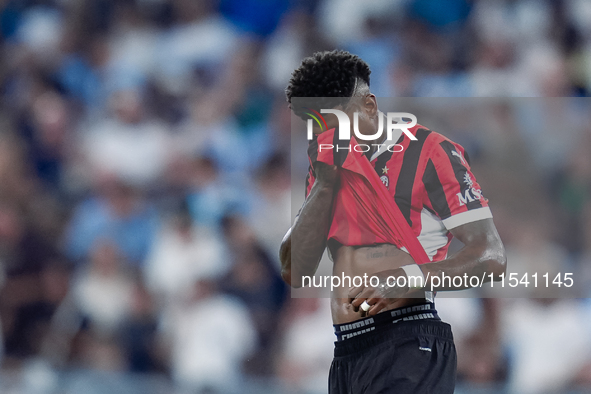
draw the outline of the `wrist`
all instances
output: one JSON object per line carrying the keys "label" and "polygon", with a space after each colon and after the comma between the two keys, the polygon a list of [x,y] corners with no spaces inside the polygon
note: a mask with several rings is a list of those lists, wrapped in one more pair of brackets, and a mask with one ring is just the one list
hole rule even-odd
{"label": "wrist", "polygon": [[425,276],[423,272],[418,264],[411,264],[403,266],[399,268],[404,271],[407,281],[407,286],[409,290],[416,290],[425,288],[426,285],[425,280]]}
{"label": "wrist", "polygon": [[408,282],[405,271],[400,268],[393,269],[382,271],[377,275],[380,279],[378,287],[380,293],[383,298],[399,298],[409,291]]}

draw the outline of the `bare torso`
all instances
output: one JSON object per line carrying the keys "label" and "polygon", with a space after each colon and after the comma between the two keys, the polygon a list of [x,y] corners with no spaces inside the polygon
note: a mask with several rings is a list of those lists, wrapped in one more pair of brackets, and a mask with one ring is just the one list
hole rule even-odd
{"label": "bare torso", "polygon": [[[344,275],[352,277],[357,276],[363,278],[364,274],[369,278],[373,274],[382,271],[394,269],[409,264],[414,264],[414,260],[405,252],[390,244],[384,244],[368,246],[346,246],[338,244],[329,246],[334,260],[333,275],[341,277]],[[333,293],[331,303],[332,318],[335,325],[354,321],[365,317],[363,311],[355,312],[349,301],[349,287],[345,286],[336,289]],[[424,302],[424,298],[419,297],[425,293],[413,294],[413,298],[396,299],[383,310],[388,310]]]}

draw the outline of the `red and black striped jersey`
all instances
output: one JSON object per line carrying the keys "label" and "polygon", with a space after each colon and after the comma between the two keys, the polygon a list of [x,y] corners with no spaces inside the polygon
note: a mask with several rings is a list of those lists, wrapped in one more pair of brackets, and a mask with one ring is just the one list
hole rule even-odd
{"label": "red and black striped jersey", "polygon": [[[488,204],[465,157],[463,148],[442,135],[419,125],[409,129],[418,140],[412,141],[400,131],[389,141],[385,141],[379,150],[369,159],[365,156],[360,160],[368,160],[388,191],[392,204],[396,204],[431,261],[439,261],[446,257],[449,244],[452,238],[450,230],[463,224],[492,217]],[[333,208],[332,222],[328,237],[334,239],[344,245],[356,246],[386,243],[392,243],[380,228],[379,217],[363,214],[368,211],[368,203],[363,197],[350,190],[343,190],[336,193]],[[311,165],[306,181],[306,197],[315,182],[314,172]],[[335,154],[335,164],[344,162],[348,152],[343,150]]]}

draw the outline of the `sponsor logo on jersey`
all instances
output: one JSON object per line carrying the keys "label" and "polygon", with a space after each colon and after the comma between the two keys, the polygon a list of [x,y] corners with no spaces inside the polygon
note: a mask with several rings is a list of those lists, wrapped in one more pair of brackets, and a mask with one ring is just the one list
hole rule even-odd
{"label": "sponsor logo on jersey", "polygon": [[452,155],[457,157],[461,160],[462,164],[466,165],[467,164],[463,156],[459,153],[454,150],[452,150],[451,153]]}
{"label": "sponsor logo on jersey", "polygon": [[481,189],[477,189],[473,187],[474,183],[469,173],[467,171],[464,176],[464,182],[468,188],[463,191],[464,192],[457,193],[457,198],[458,196],[460,206],[466,205],[467,203],[482,199],[482,193]]}

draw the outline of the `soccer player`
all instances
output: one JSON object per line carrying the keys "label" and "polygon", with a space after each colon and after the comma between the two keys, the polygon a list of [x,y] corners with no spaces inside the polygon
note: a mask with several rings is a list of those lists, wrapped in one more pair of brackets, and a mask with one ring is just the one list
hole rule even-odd
{"label": "soccer player", "polygon": [[[314,275],[326,247],[334,263],[333,274],[352,276],[378,276],[380,284],[334,290],[331,305],[336,338],[334,356],[329,378],[329,394],[367,393],[453,393],[455,384],[456,356],[450,325],[441,321],[434,307],[431,283],[440,291],[464,289],[474,285],[465,282],[460,286],[433,281],[444,277],[473,277],[496,280],[505,271],[506,261],[504,248],[493,222],[491,212],[468,163],[462,147],[437,133],[419,125],[409,129],[417,141],[413,141],[400,130],[388,141],[384,131],[371,148],[355,160],[366,160],[382,182],[369,184],[387,189],[387,208],[397,208],[408,225],[407,230],[419,241],[428,261],[415,262],[404,245],[384,242],[383,228],[362,218],[361,208],[375,206],[364,201],[373,198],[345,184],[347,170],[343,163],[332,165],[321,162],[312,141],[306,200],[280,247],[283,279],[293,287],[302,287],[302,277]],[[293,112],[304,120],[309,109],[299,108],[293,97],[319,98],[316,109],[341,109],[353,120],[353,114],[358,113],[359,133],[374,136],[379,127],[379,114],[376,98],[370,91],[370,68],[361,58],[344,51],[319,52],[305,59],[293,73],[285,93]],[[326,130],[315,125],[313,130],[317,137],[338,127],[338,117],[326,114]],[[424,279],[421,284],[390,286],[387,277],[400,279],[396,283],[415,275]],[[447,250],[453,235],[463,243],[463,249],[447,258]],[[404,149],[383,149],[387,144],[397,144]]]}

